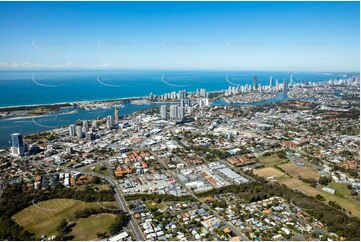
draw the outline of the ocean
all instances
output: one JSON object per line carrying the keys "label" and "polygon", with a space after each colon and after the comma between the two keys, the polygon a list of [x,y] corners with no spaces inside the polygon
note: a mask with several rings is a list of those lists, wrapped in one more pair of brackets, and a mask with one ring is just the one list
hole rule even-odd
{"label": "ocean", "polygon": [[[257,83],[264,85],[268,85],[271,76],[281,84],[284,80],[290,81],[290,76],[294,82],[317,82],[333,79],[350,77],[356,73],[317,73],[295,72],[245,72],[167,71],[93,71],[0,71],[0,107],[39,104],[46,104],[81,101],[102,100],[131,97],[147,96],[151,93],[158,95],[162,93],[182,90],[193,91],[197,89],[204,88],[208,91],[224,90],[232,85],[253,84],[253,75],[257,76]],[[69,110],[63,107],[59,113],[45,117],[20,119],[0,119],[0,147],[2,148],[10,146],[10,133],[19,132],[25,135],[48,130],[71,124],[78,120],[93,119],[113,114],[113,109],[86,110],[82,109]],[[120,110],[120,115],[127,115],[142,109],[159,106],[159,104],[143,105],[135,105],[128,103]],[[284,100],[288,96],[278,96],[277,98],[266,103]],[[226,105],[223,101],[218,101],[216,105]],[[261,105],[265,103],[261,102],[253,105]],[[74,112],[69,114],[70,110]]]}

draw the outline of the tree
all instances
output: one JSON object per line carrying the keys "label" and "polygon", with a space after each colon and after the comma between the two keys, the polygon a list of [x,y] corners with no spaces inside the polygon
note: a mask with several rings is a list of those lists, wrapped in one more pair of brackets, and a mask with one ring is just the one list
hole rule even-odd
{"label": "tree", "polygon": [[318,200],[323,201],[327,200],[322,196],[323,195],[318,194],[314,197]]}
{"label": "tree", "polygon": [[99,232],[96,234],[97,238],[102,239],[104,239],[108,237],[108,233],[106,232]]}
{"label": "tree", "polygon": [[129,219],[124,212],[120,212],[118,216],[116,218],[114,222],[110,227],[109,229],[109,233],[112,235],[114,235],[120,232],[127,224],[129,220]]}
{"label": "tree", "polygon": [[322,186],[323,185],[327,186],[331,181],[332,183],[332,177],[322,176],[319,178],[319,182]]}

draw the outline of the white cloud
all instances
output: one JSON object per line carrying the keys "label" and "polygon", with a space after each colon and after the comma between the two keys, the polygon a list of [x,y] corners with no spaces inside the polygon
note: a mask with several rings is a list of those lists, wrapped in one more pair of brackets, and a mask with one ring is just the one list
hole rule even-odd
{"label": "white cloud", "polygon": [[0,64],[0,69],[12,69],[31,68],[58,68],[73,67],[72,63],[70,62],[63,64],[50,65],[38,63],[20,62],[7,63],[3,62],[1,63]]}

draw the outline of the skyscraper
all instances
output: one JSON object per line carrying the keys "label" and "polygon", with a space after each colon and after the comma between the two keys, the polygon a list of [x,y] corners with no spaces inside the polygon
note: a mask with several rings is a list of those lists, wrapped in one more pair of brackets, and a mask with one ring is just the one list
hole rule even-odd
{"label": "skyscraper", "polygon": [[177,118],[178,120],[182,120],[183,121],[184,120],[185,108],[183,107],[178,107],[178,113]]}
{"label": "skyscraper", "polygon": [[186,97],[186,93],[185,90],[180,90],[177,95],[177,98],[180,100],[185,98]]}
{"label": "skyscraper", "polygon": [[85,120],[83,122],[82,132],[84,133],[88,132],[88,122],[89,121]]}
{"label": "skyscraper", "polygon": [[273,77],[271,75],[270,79],[269,88],[271,89],[273,85]]}
{"label": "skyscraper", "polygon": [[283,85],[283,92],[287,91],[287,80],[284,80]]}
{"label": "skyscraper", "polygon": [[106,124],[108,129],[112,129],[113,127],[113,117],[110,115],[108,115],[106,119]]}
{"label": "skyscraper", "polygon": [[23,141],[23,136],[19,133],[15,133],[11,135],[12,146],[11,149],[13,155],[20,156],[24,155],[25,151],[25,145]]}
{"label": "skyscraper", "polygon": [[119,124],[119,107],[115,107],[114,114],[114,116],[115,124]]}
{"label": "skyscraper", "polygon": [[253,89],[256,90],[257,88],[257,78],[255,75],[253,78]]}
{"label": "skyscraper", "polygon": [[167,118],[167,106],[166,105],[162,105],[160,108],[160,115],[161,119],[166,120]]}
{"label": "skyscraper", "polygon": [[210,106],[209,98],[203,98],[199,99],[199,107],[201,108]]}
{"label": "skyscraper", "polygon": [[182,107],[186,107],[191,106],[191,100],[188,98],[181,98],[180,101],[180,106]]}
{"label": "skyscraper", "polygon": [[170,108],[170,114],[169,116],[171,120],[176,120],[178,116],[178,106],[176,105],[171,105]]}
{"label": "skyscraper", "polygon": [[93,129],[96,128],[97,128],[97,122],[98,121],[94,120],[92,121],[92,125],[91,125]]}
{"label": "skyscraper", "polygon": [[82,138],[82,126],[78,125],[76,127],[76,134],[78,138]]}
{"label": "skyscraper", "polygon": [[76,134],[75,125],[69,125],[69,136],[75,136]]}

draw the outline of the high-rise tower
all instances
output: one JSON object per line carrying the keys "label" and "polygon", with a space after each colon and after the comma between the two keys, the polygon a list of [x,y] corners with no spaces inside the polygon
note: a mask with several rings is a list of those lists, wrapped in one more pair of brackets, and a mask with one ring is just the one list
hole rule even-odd
{"label": "high-rise tower", "polygon": [[20,156],[24,155],[25,151],[25,145],[23,141],[23,136],[19,133],[15,133],[11,135],[12,146],[11,149],[13,155]]}
{"label": "high-rise tower", "polygon": [[256,90],[257,88],[257,78],[255,75],[253,78],[253,89]]}
{"label": "high-rise tower", "polygon": [[119,124],[119,107],[115,107],[114,114],[114,118],[115,124]]}

